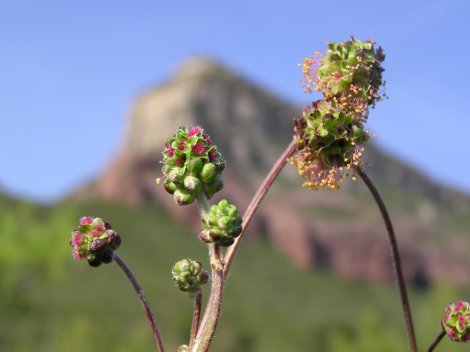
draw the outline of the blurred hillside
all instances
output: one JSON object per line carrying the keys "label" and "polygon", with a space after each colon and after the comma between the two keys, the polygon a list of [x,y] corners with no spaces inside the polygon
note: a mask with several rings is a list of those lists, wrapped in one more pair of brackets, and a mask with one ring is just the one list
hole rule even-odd
{"label": "blurred hillside", "polygon": [[[171,279],[170,268],[177,259],[188,257],[201,260],[207,268],[205,248],[185,227],[171,220],[163,208],[154,206],[143,208],[131,207],[116,203],[89,202],[78,205],[62,203],[52,207],[41,207],[21,201],[0,197],[0,352],[55,352],[152,351],[152,336],[141,307],[129,283],[115,264],[92,268],[85,262],[78,262],[72,259],[68,242],[71,230],[83,214],[99,215],[111,222],[123,238],[120,254],[132,268],[143,286],[157,317],[168,351],[175,351],[180,344],[186,342],[191,318],[192,304],[187,295],[177,291]],[[225,290],[223,311],[213,350],[221,352],[306,351],[331,352],[389,352],[406,351],[406,336],[397,292],[391,284],[364,284],[344,281],[322,270],[299,270],[261,237],[248,239],[236,259]],[[410,291],[419,345],[423,348],[432,341],[440,329],[439,322],[446,302],[470,295],[470,291],[436,284],[432,289]],[[446,351],[461,351],[462,346],[447,340],[440,347]],[[203,296],[209,296],[207,286]]]}
{"label": "blurred hillside", "polygon": [[[267,171],[292,137],[292,118],[302,110],[290,104],[245,79],[232,70],[205,57],[196,57],[185,62],[170,80],[142,94],[134,105],[123,146],[113,162],[107,167],[96,181],[77,192],[77,198],[116,200],[135,205],[162,204],[176,218],[198,226],[197,215],[194,207],[179,208],[162,188],[155,185],[155,178],[161,176],[159,163],[163,146],[167,138],[180,126],[201,125],[218,146],[227,161],[225,175],[226,185],[220,197],[226,197],[244,209]],[[288,166],[260,209],[250,233],[261,232],[298,267],[319,267],[331,270],[342,278],[372,281],[388,281],[393,278],[384,226],[372,199],[361,182],[347,182],[341,191],[313,192],[300,187],[301,181],[293,168]],[[460,284],[468,283],[467,268],[470,260],[466,255],[470,245],[468,238],[470,196],[436,184],[418,171],[369,145],[367,151],[368,171],[383,193],[391,211],[400,245],[407,280],[426,286],[439,279]],[[381,119],[372,110],[371,118]]]}

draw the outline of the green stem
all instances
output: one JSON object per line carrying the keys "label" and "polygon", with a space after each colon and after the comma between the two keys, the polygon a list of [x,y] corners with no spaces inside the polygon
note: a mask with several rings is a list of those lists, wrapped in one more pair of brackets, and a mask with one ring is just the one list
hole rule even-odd
{"label": "green stem", "polygon": [[212,271],[212,276],[211,291],[205,312],[193,346],[191,350],[193,352],[206,352],[208,351],[214,335],[219,319],[221,307],[224,282],[223,267],[223,262],[221,257],[220,246],[214,243],[208,243],[210,260]]}
{"label": "green stem", "polygon": [[200,213],[201,218],[203,218],[204,214],[209,212],[209,208],[210,208],[206,195],[202,192],[201,191],[196,200]]}
{"label": "green stem", "polygon": [[164,348],[162,339],[160,334],[159,329],[149,304],[140,285],[130,269],[125,263],[119,255],[114,251],[113,254],[113,259],[123,271],[133,286],[144,309],[155,339],[156,346],[158,352],[164,352]]}
{"label": "green stem", "polygon": [[227,250],[225,258],[224,277],[227,277],[229,271],[234,257],[238,250],[242,239],[249,224],[261,202],[275,180],[285,165],[288,159],[295,151],[297,147],[297,143],[293,140],[285,150],[273,166],[269,172],[261,185],[252,199],[243,217],[242,230],[241,234],[237,237],[233,245]]}
{"label": "green stem", "polygon": [[435,340],[428,349],[427,351],[430,352],[432,352],[434,349],[440,342],[444,337],[446,334],[446,332],[444,330],[439,333]]}
{"label": "green stem", "polygon": [[406,325],[409,345],[411,352],[417,352],[417,346],[413,323],[410,306],[407,293],[406,285],[401,266],[401,262],[396,237],[390,217],[385,204],[377,189],[372,181],[361,167],[356,167],[357,172],[371,192],[380,210],[382,216],[385,223],[389,238],[390,248],[394,271],[398,286],[400,295],[403,313]]}

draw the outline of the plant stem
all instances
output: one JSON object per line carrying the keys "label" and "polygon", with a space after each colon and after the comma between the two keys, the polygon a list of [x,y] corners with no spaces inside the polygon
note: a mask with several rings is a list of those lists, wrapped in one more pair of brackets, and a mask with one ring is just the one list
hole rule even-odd
{"label": "plant stem", "polygon": [[196,200],[200,213],[201,218],[203,218],[204,214],[208,212],[209,212],[209,204],[206,195],[202,192],[201,191]]}
{"label": "plant stem", "polygon": [[194,302],[194,307],[193,318],[191,328],[190,337],[190,341],[189,345],[190,349],[193,347],[197,334],[199,327],[200,318],[201,310],[202,296],[202,292],[200,289],[195,293]]}
{"label": "plant stem", "polygon": [[223,266],[220,249],[220,245],[213,243],[208,244],[210,260],[212,271],[212,276],[211,291],[204,315],[193,346],[191,352],[207,352],[209,348],[216,329],[220,314],[223,290],[224,283]]}
{"label": "plant stem", "polygon": [[427,351],[430,352],[432,352],[434,349],[440,342],[446,334],[446,333],[443,329],[436,338],[435,340],[428,349]]}
{"label": "plant stem", "polygon": [[133,274],[130,269],[125,263],[119,255],[114,251],[113,254],[113,259],[119,266],[124,272],[127,277],[133,286],[144,309],[148,320],[150,324],[153,334],[156,343],[157,351],[164,352],[164,348],[161,336],[153,313],[141,287],[136,278]]}
{"label": "plant stem", "polygon": [[386,207],[377,189],[369,177],[361,167],[356,167],[357,172],[371,192],[380,210],[382,216],[385,223],[389,238],[392,261],[395,274],[399,290],[403,312],[406,325],[409,345],[411,352],[417,352],[417,346],[413,323],[410,306],[407,293],[406,285],[401,266],[401,262],[396,239],[392,223]]}
{"label": "plant stem", "polygon": [[243,217],[242,231],[235,241],[233,245],[227,250],[225,258],[224,277],[227,277],[229,271],[234,257],[241,243],[241,241],[250,222],[254,214],[270,187],[285,165],[289,157],[295,152],[297,145],[296,141],[292,141],[285,150],[273,166],[269,172],[261,185],[252,199]]}

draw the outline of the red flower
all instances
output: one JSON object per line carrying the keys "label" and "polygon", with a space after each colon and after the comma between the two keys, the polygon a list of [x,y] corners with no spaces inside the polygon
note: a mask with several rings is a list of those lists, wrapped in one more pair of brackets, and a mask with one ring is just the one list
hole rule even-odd
{"label": "red flower", "polygon": [[205,151],[205,146],[202,142],[198,142],[191,148],[192,152],[199,156],[203,154]]}
{"label": "red flower", "polygon": [[195,135],[198,134],[198,133],[203,131],[203,129],[199,126],[195,126],[193,127],[188,131],[187,136],[190,137]]}

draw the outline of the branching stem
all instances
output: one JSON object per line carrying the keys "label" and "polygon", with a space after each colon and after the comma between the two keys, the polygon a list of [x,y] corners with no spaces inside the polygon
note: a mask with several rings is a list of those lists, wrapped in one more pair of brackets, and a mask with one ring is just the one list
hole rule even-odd
{"label": "branching stem", "polygon": [[224,282],[223,267],[223,261],[222,259],[219,245],[214,243],[208,244],[209,250],[210,261],[212,272],[212,276],[211,291],[201,324],[199,329],[193,346],[191,350],[193,352],[206,352],[208,351],[218,323],[220,314]]}
{"label": "branching stem", "polygon": [[390,217],[384,202],[373,182],[361,167],[356,167],[357,172],[371,192],[380,210],[382,216],[385,223],[389,238],[390,248],[393,266],[401,300],[402,307],[407,330],[408,339],[410,350],[413,352],[417,352],[417,346],[413,323],[410,306],[407,293],[406,285],[401,266],[401,262],[394,230]]}
{"label": "branching stem", "polygon": [[140,285],[130,269],[116,252],[113,253],[113,259],[123,271],[133,286],[144,309],[155,339],[157,351],[164,352],[164,348],[162,339],[160,334],[159,329],[149,304]]}
{"label": "branching stem", "polygon": [[191,328],[190,337],[190,341],[189,345],[190,349],[193,347],[197,334],[199,327],[201,311],[202,297],[202,291],[199,289],[195,294],[194,301],[194,305],[193,318]]}
{"label": "branching stem", "polygon": [[229,271],[234,257],[238,250],[247,228],[253,216],[270,187],[285,165],[289,157],[293,154],[296,149],[297,145],[296,141],[292,141],[285,150],[273,166],[252,199],[243,217],[242,230],[241,234],[236,239],[234,243],[227,251],[225,258],[224,277],[227,277]]}

